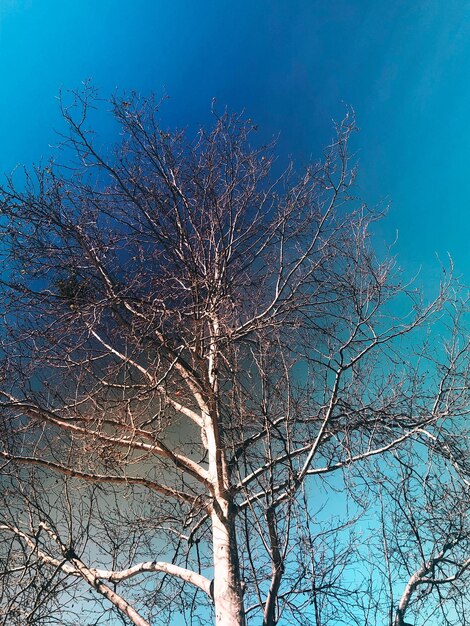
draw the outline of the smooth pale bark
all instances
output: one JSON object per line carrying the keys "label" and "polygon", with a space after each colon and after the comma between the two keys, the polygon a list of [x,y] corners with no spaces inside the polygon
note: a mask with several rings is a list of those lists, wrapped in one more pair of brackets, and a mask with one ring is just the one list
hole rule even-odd
{"label": "smooth pale bark", "polygon": [[216,626],[245,626],[243,599],[243,592],[240,577],[238,554],[234,523],[234,513],[232,508],[226,500],[219,500],[212,514],[213,551],[214,567],[213,599],[215,608]]}
{"label": "smooth pale bark", "polygon": [[211,583],[209,579],[191,570],[176,565],[172,563],[153,561],[149,561],[139,563],[126,569],[113,571],[111,570],[93,569],[94,574],[101,579],[105,579],[113,583],[127,580],[140,574],[146,572],[159,572],[173,576],[197,587],[203,591],[209,596],[211,596]]}
{"label": "smooth pale bark", "polygon": [[[212,527],[214,576],[213,587],[213,599],[215,610],[215,626],[245,626],[245,618],[235,525],[235,507],[230,495],[230,487],[222,435],[222,421],[218,407],[219,382],[218,377],[218,355],[219,321],[215,314],[211,319],[211,337],[208,358],[208,379],[211,390],[208,403],[199,404],[204,417],[204,437],[209,459],[209,467],[208,476],[212,483],[214,497],[211,517]],[[219,278],[216,272],[215,281]]]}
{"label": "smooth pale bark", "polygon": [[396,613],[395,617],[394,626],[405,626],[404,618],[405,614],[410,602],[412,595],[416,588],[420,580],[420,577],[425,574],[426,570],[427,569],[423,568],[412,575],[407,584],[400,600]]}
{"label": "smooth pale bark", "polygon": [[127,601],[98,579],[86,579],[97,591],[107,599],[132,621],[135,626],[150,626],[150,623],[141,616]]}

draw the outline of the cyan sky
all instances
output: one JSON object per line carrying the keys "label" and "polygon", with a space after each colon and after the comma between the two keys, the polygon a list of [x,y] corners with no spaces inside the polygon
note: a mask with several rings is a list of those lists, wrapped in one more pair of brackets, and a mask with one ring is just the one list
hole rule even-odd
{"label": "cyan sky", "polygon": [[90,76],[104,97],[118,88],[169,94],[165,115],[166,122],[182,126],[208,120],[212,98],[236,111],[242,108],[259,123],[261,137],[269,138],[280,132],[279,152],[303,162],[316,155],[331,136],[331,120],[343,116],[345,103],[355,108],[361,133],[354,139],[360,165],[360,192],[370,203],[391,199],[393,207],[377,236],[390,242],[399,229],[399,242],[396,248],[402,265],[413,271],[422,265],[424,282],[437,275],[436,252],[442,257],[451,252],[458,271],[468,278],[470,269],[467,240],[469,232],[470,132],[468,121],[470,104],[470,3],[465,0],[354,0],[49,0],[0,0],[0,171],[9,171],[18,163],[30,163],[49,153],[48,144],[55,141],[52,128],[60,126],[56,99],[59,88],[74,88]]}

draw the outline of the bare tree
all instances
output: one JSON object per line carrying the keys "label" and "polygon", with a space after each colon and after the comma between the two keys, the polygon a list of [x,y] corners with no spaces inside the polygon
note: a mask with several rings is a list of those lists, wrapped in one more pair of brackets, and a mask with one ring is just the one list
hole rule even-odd
{"label": "bare tree", "polygon": [[382,614],[388,613],[388,625],[393,626],[406,626],[411,618],[414,624],[434,623],[465,626],[468,622],[468,605],[467,600],[470,569],[470,534],[468,486],[453,475],[441,459],[416,445],[411,455],[399,459],[399,471],[388,472],[376,467],[376,475],[380,488],[381,526],[382,532],[378,534],[382,542],[384,558],[376,562],[380,573],[377,577],[385,588],[374,595],[378,605],[383,599]]}
{"label": "bare tree", "polygon": [[[1,191],[3,352],[1,398],[3,504],[1,516],[2,616],[5,624],[46,624],[79,622],[148,625],[163,615],[167,624],[175,612],[193,621],[214,620],[217,625],[296,623],[323,626],[354,620],[368,578],[352,580],[347,572],[361,553],[361,541],[353,526],[363,507],[360,485],[351,488],[350,469],[378,457],[400,459],[418,443],[450,450],[468,412],[468,341],[460,324],[461,307],[449,279],[444,280],[435,299],[426,304],[414,287],[402,281],[392,258],[380,262],[370,246],[369,226],[378,217],[353,198],[354,169],[350,168],[347,145],[355,123],[350,114],[338,125],[336,137],[320,161],[298,175],[291,166],[275,179],[271,172],[273,149],[256,147],[253,124],[236,115],[215,115],[214,128],[188,140],[184,132],[168,132],[159,126],[155,103],[135,97],[112,100],[112,111],[121,128],[121,141],[111,153],[102,152],[87,124],[95,96],[89,86],[61,109],[67,125],[62,165],[53,162],[6,183]],[[330,499],[348,489],[351,496],[338,495],[343,511],[334,516]],[[437,348],[436,333],[449,337],[444,349]]]}

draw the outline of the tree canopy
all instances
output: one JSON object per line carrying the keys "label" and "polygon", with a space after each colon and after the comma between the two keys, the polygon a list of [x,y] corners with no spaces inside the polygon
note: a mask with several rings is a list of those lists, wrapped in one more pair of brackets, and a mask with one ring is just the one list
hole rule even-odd
{"label": "tree canopy", "polygon": [[60,160],[8,178],[1,190],[1,410],[2,510],[0,517],[0,613],[4,624],[156,624],[183,615],[187,623],[336,625],[341,624],[424,624],[432,613],[435,624],[465,624],[470,550],[468,528],[468,335],[465,329],[466,301],[448,269],[429,302],[400,272],[393,257],[377,256],[371,243],[371,224],[381,216],[357,200],[347,143],[356,126],[350,112],[338,127],[321,160],[298,172],[293,165],[274,175],[274,146],[259,146],[254,123],[240,115],[214,113],[213,128],[199,130],[195,137],[161,127],[157,102],[135,96],[111,99],[112,112],[120,127],[120,139],[113,150],[101,150],[88,121],[95,93],[88,87],[61,109],[67,126]]}

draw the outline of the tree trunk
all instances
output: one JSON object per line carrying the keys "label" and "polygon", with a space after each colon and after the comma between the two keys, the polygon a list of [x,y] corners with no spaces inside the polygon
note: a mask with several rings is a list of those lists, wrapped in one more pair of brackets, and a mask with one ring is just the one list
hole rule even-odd
{"label": "tree trunk", "polygon": [[405,588],[396,611],[394,626],[411,626],[404,621],[405,614],[410,602],[413,593],[416,589],[418,582],[428,569],[424,566],[411,576]]}
{"label": "tree trunk", "polygon": [[217,499],[212,515],[214,570],[213,595],[216,617],[216,626],[245,626],[243,598],[243,592],[240,577],[238,554],[235,529],[235,518],[232,504],[224,499]]}

